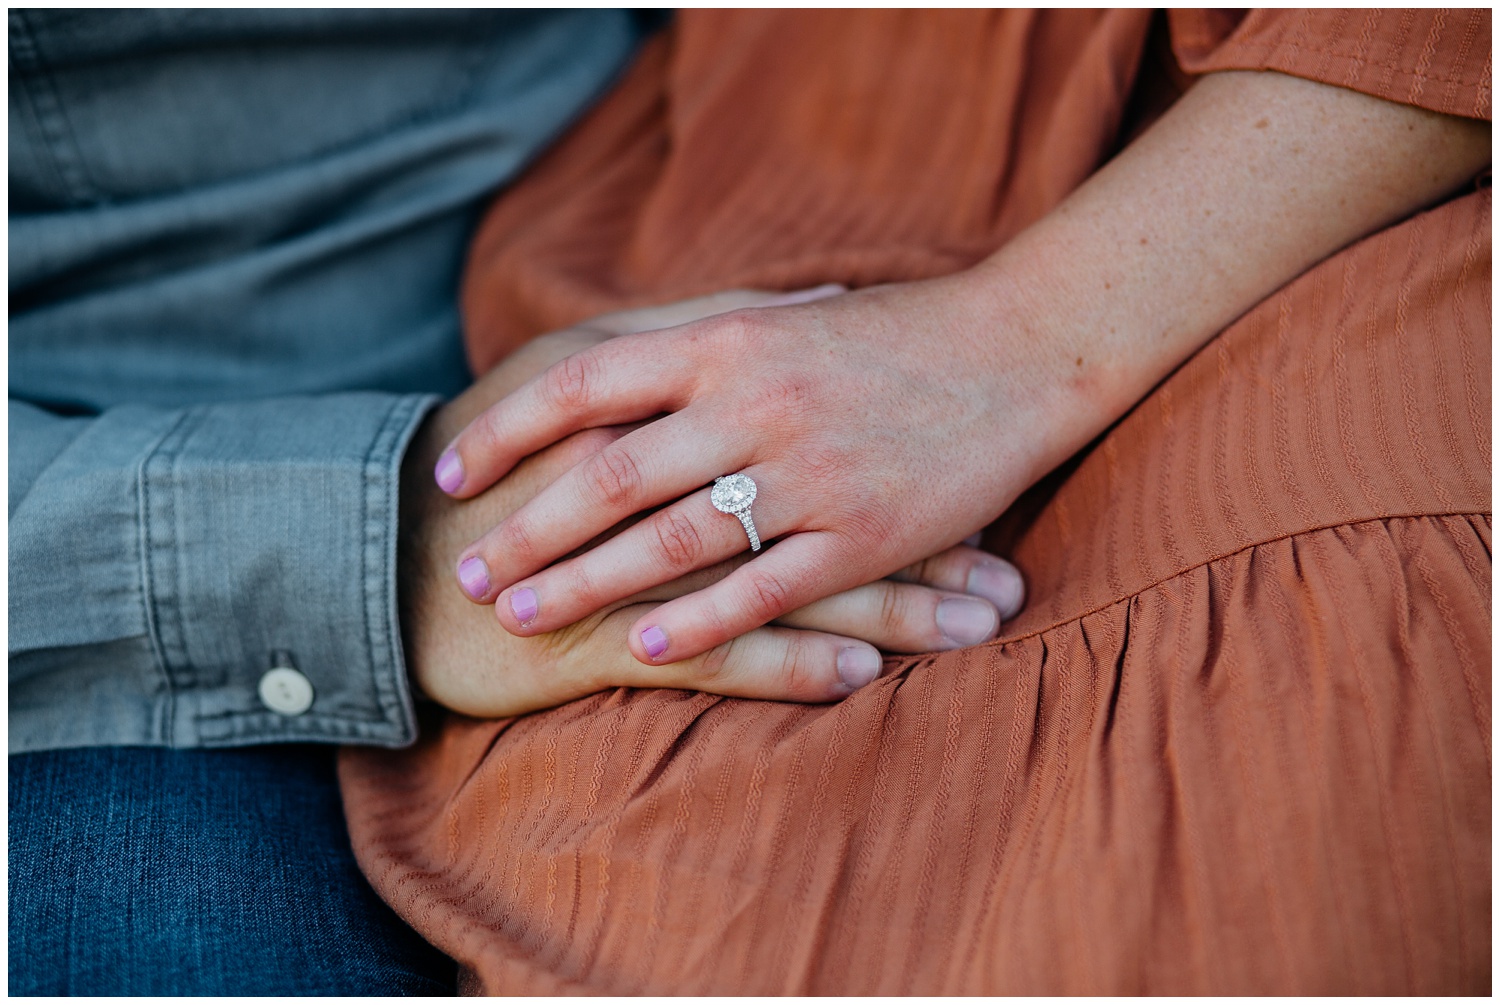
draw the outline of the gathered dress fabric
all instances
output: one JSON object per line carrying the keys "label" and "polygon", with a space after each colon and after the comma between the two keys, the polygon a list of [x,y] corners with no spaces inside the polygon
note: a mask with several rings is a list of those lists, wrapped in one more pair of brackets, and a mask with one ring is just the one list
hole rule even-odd
{"label": "gathered dress fabric", "polygon": [[[595,993],[1489,993],[1490,961],[1490,191],[1485,180],[1330,257],[1273,294],[1208,343],[1097,440],[1021,498],[984,537],[1024,571],[1030,600],[991,644],[888,660],[880,679],[835,705],[778,704],[673,690],[614,689],[540,714],[488,722],[430,709],[410,750],[345,749],[339,769],[353,846],[369,881],[409,924],[459,962],[466,991],[514,994]],[[1490,118],[1489,11],[1320,11],[1305,12],[685,12],[646,49],[622,85],[491,209],[474,244],[462,298],[471,364],[480,372],[532,336],[604,311],[734,287],[856,286],[941,275],[972,265],[1053,207],[1204,71],[1272,69],[1455,115]]]}

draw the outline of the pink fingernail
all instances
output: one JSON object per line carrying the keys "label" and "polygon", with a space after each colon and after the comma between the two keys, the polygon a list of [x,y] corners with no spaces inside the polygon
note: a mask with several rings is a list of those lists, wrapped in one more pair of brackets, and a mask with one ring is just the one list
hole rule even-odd
{"label": "pink fingernail", "polygon": [[435,467],[435,481],[444,492],[451,494],[455,492],[462,486],[464,479],[463,465],[455,449],[450,447],[441,455]]}
{"label": "pink fingernail", "polygon": [[1016,615],[1024,604],[1025,584],[1019,573],[1011,566],[996,559],[986,559],[976,563],[967,579],[966,592],[989,600],[999,611],[1002,620],[1008,620]]}
{"label": "pink fingernail", "polygon": [[667,637],[663,630],[655,626],[642,630],[640,638],[649,658],[656,659],[664,653],[668,646]]}
{"label": "pink fingernail", "polygon": [[840,650],[836,660],[837,672],[844,684],[851,689],[858,689],[871,682],[879,674],[882,667],[882,660],[877,650],[867,646],[850,646]]}
{"label": "pink fingernail", "polygon": [[534,620],[538,611],[538,604],[536,592],[530,588],[522,588],[513,592],[510,598],[510,604],[517,621],[524,627]]}
{"label": "pink fingernail", "polygon": [[967,597],[950,597],[941,601],[936,607],[936,622],[940,632],[950,640],[961,646],[976,645],[991,638],[999,627],[999,616],[995,606],[984,600]]}
{"label": "pink fingernail", "polygon": [[486,562],[480,556],[472,556],[459,564],[458,575],[462,588],[472,598],[478,600],[483,598],[490,590],[490,581]]}

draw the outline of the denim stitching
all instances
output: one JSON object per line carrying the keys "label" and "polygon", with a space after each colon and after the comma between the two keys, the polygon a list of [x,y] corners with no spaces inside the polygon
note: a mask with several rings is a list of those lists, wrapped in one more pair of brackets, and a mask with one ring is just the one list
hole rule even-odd
{"label": "denim stitching", "polygon": [[[172,745],[175,728],[177,699],[180,690],[172,672],[173,659],[168,655],[166,642],[162,636],[162,612],[157,589],[158,579],[165,580],[165,568],[161,577],[156,576],[154,536],[158,523],[152,515],[161,502],[152,493],[153,462],[171,463],[173,447],[168,447],[169,443],[180,439],[179,432],[188,421],[189,413],[184,411],[146,452],[137,469],[142,587],[142,601],[149,640],[166,688],[166,699],[158,715],[162,741]],[[174,510],[169,501],[162,516],[169,521]],[[178,592],[175,587],[171,592],[174,599]]]}
{"label": "denim stitching", "polygon": [[21,87],[42,131],[49,157],[67,198],[75,202],[98,202],[101,194],[85,169],[80,145],[57,88],[56,80],[47,67],[33,32],[27,23],[24,12],[12,11],[10,23],[13,32],[11,50],[18,63],[24,63],[31,71],[35,84],[34,88]]}

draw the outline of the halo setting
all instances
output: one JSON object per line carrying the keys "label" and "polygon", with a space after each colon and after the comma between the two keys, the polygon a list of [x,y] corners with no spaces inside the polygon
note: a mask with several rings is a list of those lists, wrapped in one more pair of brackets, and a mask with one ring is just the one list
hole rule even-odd
{"label": "halo setting", "polygon": [[756,497],[757,487],[753,480],[742,474],[735,474],[717,478],[711,493],[711,504],[722,513],[735,514],[742,510],[748,510]]}
{"label": "halo setting", "polygon": [[711,492],[710,500],[715,509],[722,513],[737,517],[744,528],[753,552],[760,551],[761,543],[751,515],[751,506],[757,494],[757,487],[753,479],[741,473],[717,477]]}

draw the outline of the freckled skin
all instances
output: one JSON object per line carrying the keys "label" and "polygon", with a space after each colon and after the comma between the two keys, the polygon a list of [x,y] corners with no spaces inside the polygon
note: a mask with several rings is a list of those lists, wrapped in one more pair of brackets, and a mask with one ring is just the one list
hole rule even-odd
{"label": "freckled skin", "polygon": [[[690,656],[761,624],[778,610],[877,578],[987,524],[1027,487],[1105,429],[1178,364],[1241,313],[1335,250],[1431,203],[1471,179],[1489,159],[1489,127],[1278,73],[1223,72],[1207,75],[1144,134],[1048,215],[977,267],[941,279],[874,287],[806,304],[726,315],[682,328],[625,337],[591,350],[591,372],[608,375],[578,415],[559,415],[535,394],[514,396],[464,447],[464,468],[477,490],[562,433],[604,421],[646,420],[666,410],[675,413],[631,435],[638,469],[660,475],[633,500],[634,512],[679,499],[719,475],[744,469],[761,485],[755,522],[773,546],[731,576],[704,590],[670,601],[650,616],[672,641],[671,658]],[[486,555],[499,587],[560,576],[546,566],[628,514],[572,502],[589,494],[572,473],[527,515],[532,538],[554,542],[551,550],[519,560],[498,528]],[[744,550],[743,533],[729,517],[700,527],[720,556]],[[553,627],[589,614],[590,604],[570,602],[563,579],[554,578]],[[593,583],[617,574],[627,546],[611,542],[613,566],[598,557],[578,559]],[[652,575],[645,550],[624,566],[631,575]],[[485,440],[483,429],[506,428],[507,442]],[[819,477],[808,478],[807,458],[818,458]]]}

